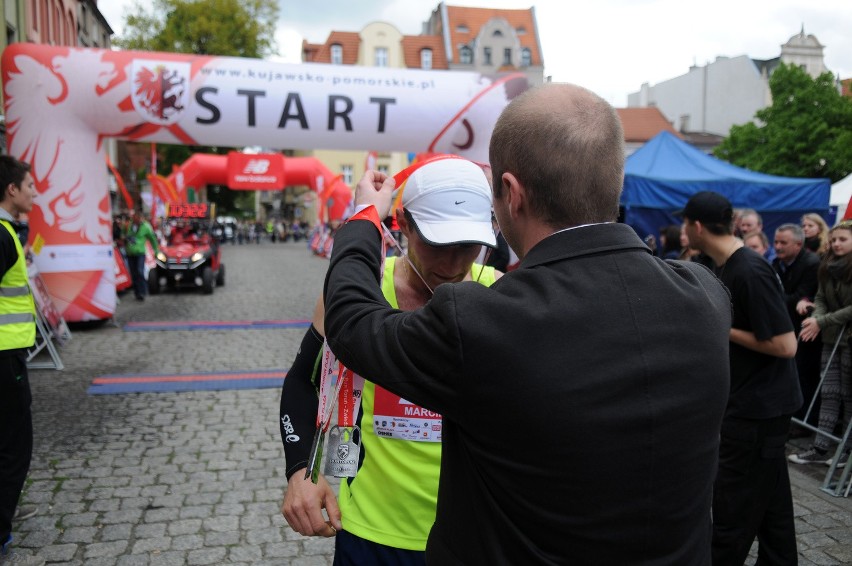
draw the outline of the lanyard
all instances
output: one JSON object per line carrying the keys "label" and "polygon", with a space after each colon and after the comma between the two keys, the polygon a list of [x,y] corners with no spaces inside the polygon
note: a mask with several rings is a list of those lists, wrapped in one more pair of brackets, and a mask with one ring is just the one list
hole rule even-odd
{"label": "lanyard", "polygon": [[338,424],[342,426],[353,426],[360,407],[363,388],[364,378],[356,374],[338,362],[325,339],[323,346],[320,382],[319,400],[316,424],[318,429],[324,432],[328,430],[336,401],[338,405]]}
{"label": "lanyard", "polygon": [[341,366],[342,371],[341,374],[342,385],[339,393],[339,403],[338,426],[350,427],[354,426],[360,406],[363,389],[364,379],[347,368]]}

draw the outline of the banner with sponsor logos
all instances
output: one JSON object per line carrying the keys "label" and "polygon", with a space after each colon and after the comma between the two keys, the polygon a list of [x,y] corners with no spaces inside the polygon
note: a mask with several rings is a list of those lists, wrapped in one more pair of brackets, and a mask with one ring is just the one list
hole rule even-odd
{"label": "banner with sponsor logos", "polygon": [[[262,60],[149,52],[119,51],[14,43],[2,53],[2,73],[9,153],[31,164],[38,194],[30,221],[32,233],[42,238],[54,256],[36,256],[62,315],[72,321],[110,318],[115,309],[114,261],[100,249],[111,250],[111,222],[103,137],[112,137],[143,142],[238,147],[250,145],[284,149],[332,149],[454,153],[485,163],[493,124],[509,100],[529,87],[523,74],[492,77],[464,71],[438,71],[317,64],[281,64]],[[92,253],[78,253],[81,247],[95,246]],[[62,261],[71,254],[77,261]]]}

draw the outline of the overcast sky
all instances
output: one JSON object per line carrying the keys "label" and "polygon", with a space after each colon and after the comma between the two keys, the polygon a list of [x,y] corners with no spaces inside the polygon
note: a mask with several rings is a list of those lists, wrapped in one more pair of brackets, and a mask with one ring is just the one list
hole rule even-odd
{"label": "overcast sky", "polygon": [[[829,70],[843,78],[852,78],[852,0],[718,0],[711,2],[692,0],[542,0],[532,3],[522,0],[463,0],[449,3],[455,5],[524,9],[534,5],[546,71],[555,81],[576,83],[591,89],[619,108],[627,105],[627,94],[638,91],[644,81],[653,84],[687,73],[691,64],[704,65],[717,57],[746,55],[756,59],[770,59],[780,55],[780,46],[804,27],[805,33],[814,35],[824,47],[825,63]],[[384,21],[393,24],[404,34],[416,36],[439,2],[435,0],[324,0],[318,3],[299,0],[279,0],[281,8],[276,37],[281,61],[299,62],[302,37],[313,43],[323,43],[331,30],[359,31],[371,21]],[[134,0],[99,0],[98,7],[120,37],[126,10]]]}

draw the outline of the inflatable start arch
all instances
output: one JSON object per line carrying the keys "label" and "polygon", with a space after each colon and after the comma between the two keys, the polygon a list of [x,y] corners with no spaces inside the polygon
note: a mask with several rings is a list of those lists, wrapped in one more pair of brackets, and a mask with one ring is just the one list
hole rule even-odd
{"label": "inflatable start arch", "polygon": [[36,262],[61,313],[69,322],[111,318],[116,304],[111,235],[111,217],[103,141],[107,136],[135,141],[237,147],[251,145],[285,149],[332,149],[454,153],[485,163],[492,125],[507,102],[529,86],[522,73],[493,79],[476,73],[307,64],[285,65],[261,60],[148,52],[96,50],[18,43],[8,46],[1,57],[9,153],[31,164],[38,192],[29,225]]}
{"label": "inflatable start arch", "polygon": [[[202,187],[209,184],[222,185],[237,190],[279,190],[284,187],[297,186],[307,186],[317,194],[319,205],[317,212],[319,222],[343,219],[352,197],[352,191],[339,174],[335,175],[319,160],[313,157],[286,157],[282,154],[246,154],[238,152],[231,152],[227,155],[195,153],[178,167],[166,178],[160,199],[164,201],[186,201],[188,187]],[[157,188],[158,183],[152,180],[152,188]],[[174,196],[169,196],[169,189],[174,190]]]}

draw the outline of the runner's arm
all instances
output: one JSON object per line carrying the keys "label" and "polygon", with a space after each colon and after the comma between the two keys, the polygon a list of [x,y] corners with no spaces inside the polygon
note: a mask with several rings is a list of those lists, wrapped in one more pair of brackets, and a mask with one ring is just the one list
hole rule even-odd
{"label": "runner's arm", "polygon": [[[318,405],[318,396],[313,377],[316,373],[323,344],[323,320],[324,314],[323,301],[321,296],[314,310],[313,323],[304,337],[298,353],[283,385],[279,421],[287,468],[285,472],[288,482],[281,511],[291,528],[303,535],[333,537],[342,527],[341,516],[334,491],[324,477],[320,476],[316,485],[304,476],[316,427],[316,416]],[[328,521],[322,512],[323,508],[327,511]]]}
{"label": "runner's arm", "polygon": [[286,470],[285,474],[288,479],[298,470],[306,468],[316,427],[316,418],[318,403],[318,395],[312,380],[323,344],[323,337],[312,323],[305,335],[295,359],[283,383],[280,403],[279,426],[285,454]]}

